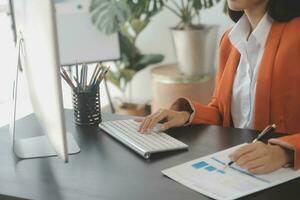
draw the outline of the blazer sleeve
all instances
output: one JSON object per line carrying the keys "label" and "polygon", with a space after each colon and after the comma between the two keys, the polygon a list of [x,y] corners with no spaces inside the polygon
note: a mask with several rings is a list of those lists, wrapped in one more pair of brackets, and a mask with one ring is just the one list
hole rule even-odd
{"label": "blazer sleeve", "polygon": [[276,144],[288,149],[293,150],[294,154],[294,169],[300,169],[300,135],[298,125],[300,121],[298,112],[300,112],[300,97],[299,93],[300,75],[299,68],[300,70],[300,58],[299,54],[300,50],[300,39],[299,34],[294,34],[300,31],[300,17],[293,19],[287,26],[283,38],[286,38],[282,46],[281,56],[278,56],[278,62],[279,60],[283,61],[280,64],[284,65],[287,61],[288,58],[289,68],[286,70],[290,70],[285,75],[290,79],[289,84],[290,92],[289,97],[291,98],[287,99],[288,108],[285,112],[291,113],[293,112],[298,114],[290,114],[285,116],[286,127],[288,127],[287,132],[293,132],[294,134],[282,137],[275,139],[271,139],[269,142],[272,144]]}
{"label": "blazer sleeve", "polygon": [[219,108],[218,95],[218,90],[221,79],[224,69],[224,64],[231,50],[227,47],[231,45],[230,44],[228,37],[229,30],[223,34],[222,38],[221,38],[219,47],[220,51],[220,55],[219,66],[215,81],[215,86],[214,93],[212,99],[208,105],[204,105],[199,102],[193,101],[186,98],[179,98],[172,104],[171,109],[179,111],[187,111],[191,113],[190,121],[186,124],[199,124],[222,125],[222,116]]}
{"label": "blazer sleeve", "polygon": [[269,143],[281,146],[282,147],[293,151],[294,153],[294,161],[293,166],[295,170],[296,170],[300,169],[300,133],[296,134],[295,134],[275,139],[271,139],[270,138]]}
{"label": "blazer sleeve", "polygon": [[217,100],[213,98],[211,102],[207,105],[202,105],[201,103],[194,101],[192,101],[186,98],[183,97],[176,100],[171,107],[172,110],[181,111],[186,111],[190,113],[191,115],[189,120],[186,124],[186,125],[193,124],[205,124],[220,125],[222,120],[221,119],[219,111],[217,105]]}

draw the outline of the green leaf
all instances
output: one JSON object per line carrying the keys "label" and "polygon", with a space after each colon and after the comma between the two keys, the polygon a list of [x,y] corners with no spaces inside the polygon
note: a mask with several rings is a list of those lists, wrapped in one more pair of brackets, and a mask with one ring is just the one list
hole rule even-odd
{"label": "green leaf", "polygon": [[203,7],[202,1],[200,0],[193,0],[193,6],[195,9],[196,10],[201,10]]}
{"label": "green leaf", "polygon": [[135,18],[140,18],[143,16],[141,15],[146,15],[146,19],[147,17],[148,19],[155,15],[162,10],[162,9],[164,5],[163,0],[127,0],[127,3],[131,10],[134,19]]}
{"label": "green leaf", "polygon": [[146,3],[148,2],[144,1],[141,1],[127,0],[127,5],[129,6],[132,13],[132,18],[139,18],[143,13],[145,9]]}
{"label": "green leaf", "polygon": [[136,34],[139,34],[148,24],[149,23],[149,19],[142,20],[138,19],[134,18],[136,19],[132,19],[131,21],[131,25]]}
{"label": "green leaf", "polygon": [[162,60],[163,62],[164,57],[163,55],[157,54],[149,54],[145,55],[140,55],[140,59],[138,61],[135,65],[135,70],[139,71],[140,70],[150,65],[156,64],[161,62]]}
{"label": "green leaf", "polygon": [[137,62],[139,63],[137,64],[146,65],[156,64],[160,62],[164,59],[164,56],[159,54],[150,54],[146,55],[143,55],[141,59]]}
{"label": "green leaf", "polygon": [[91,17],[92,21],[96,26],[99,30],[107,34],[111,34],[116,32],[119,31],[120,27],[123,26],[130,17],[130,9],[124,0],[92,0],[90,7]]}
{"label": "green leaf", "polygon": [[131,63],[135,61],[136,56],[139,52],[137,48],[131,40],[127,37],[122,34],[120,34],[120,43],[122,59],[123,62],[127,62],[123,64],[127,65],[131,65]]}
{"label": "green leaf", "polygon": [[117,73],[110,70],[109,70],[106,76],[107,80],[108,80],[114,85],[118,88],[121,89],[121,84],[120,79],[117,75]]}
{"label": "green leaf", "polygon": [[147,8],[147,17],[149,18],[155,15],[159,12],[161,11],[164,6],[164,4],[163,0],[150,0]]}
{"label": "green leaf", "polygon": [[121,75],[125,80],[127,83],[131,81],[136,72],[137,71],[135,71],[131,69],[122,69],[121,71]]}

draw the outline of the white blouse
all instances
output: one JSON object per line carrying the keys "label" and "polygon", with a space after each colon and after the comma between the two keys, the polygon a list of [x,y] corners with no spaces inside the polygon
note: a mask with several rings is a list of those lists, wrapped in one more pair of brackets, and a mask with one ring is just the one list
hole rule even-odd
{"label": "white blouse", "polygon": [[229,38],[233,46],[238,50],[241,55],[234,82],[233,87],[232,93],[231,108],[231,113],[233,121],[234,127],[239,128],[253,128],[254,112],[254,105],[256,89],[256,83],[257,79],[258,71],[264,51],[264,49],[273,21],[273,19],[266,13],[253,32],[250,34],[251,25],[248,19],[245,14],[235,25],[229,34]]}

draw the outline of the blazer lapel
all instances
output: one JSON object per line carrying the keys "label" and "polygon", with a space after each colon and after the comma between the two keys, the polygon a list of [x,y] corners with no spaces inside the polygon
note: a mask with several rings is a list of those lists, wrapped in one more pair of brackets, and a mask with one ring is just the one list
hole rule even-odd
{"label": "blazer lapel", "polygon": [[225,67],[224,70],[219,88],[219,100],[221,104],[221,112],[223,115],[223,127],[227,127],[231,126],[231,100],[233,84],[234,79],[238,64],[240,59],[240,55],[237,49],[233,47],[231,51]]}
{"label": "blazer lapel", "polygon": [[261,130],[271,123],[270,121],[271,97],[272,75],[276,54],[278,49],[281,37],[285,24],[283,23],[274,23],[272,26],[267,42],[266,41],[265,51],[262,58],[258,73],[256,89],[255,104],[254,113],[255,111],[254,120],[254,129]]}

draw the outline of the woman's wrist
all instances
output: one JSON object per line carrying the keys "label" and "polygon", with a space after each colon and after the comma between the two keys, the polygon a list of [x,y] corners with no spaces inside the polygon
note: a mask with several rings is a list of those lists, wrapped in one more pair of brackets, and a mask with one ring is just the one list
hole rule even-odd
{"label": "woman's wrist", "polygon": [[180,98],[178,99],[174,102],[170,108],[172,110],[181,112],[185,111],[189,113],[190,114],[194,112],[194,111],[191,104],[190,103],[188,99],[184,98]]}
{"label": "woman's wrist", "polygon": [[289,166],[293,165],[293,155],[294,155],[293,151],[283,147],[279,145],[275,145],[273,146],[279,154],[280,155],[281,153],[283,161],[283,165],[281,166],[286,167],[291,167]]}
{"label": "woman's wrist", "polygon": [[280,146],[279,147],[284,151],[286,158],[286,162],[285,166],[293,166],[294,160],[294,151],[293,151],[289,149],[284,148]]}
{"label": "woman's wrist", "polygon": [[185,124],[189,122],[191,114],[187,111],[182,111],[179,113],[181,113],[183,120],[184,123],[182,124]]}

